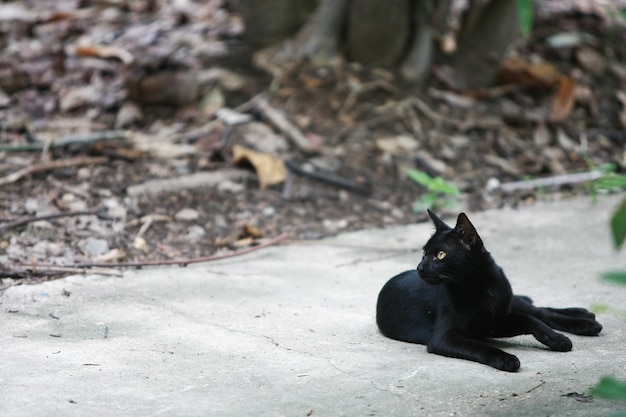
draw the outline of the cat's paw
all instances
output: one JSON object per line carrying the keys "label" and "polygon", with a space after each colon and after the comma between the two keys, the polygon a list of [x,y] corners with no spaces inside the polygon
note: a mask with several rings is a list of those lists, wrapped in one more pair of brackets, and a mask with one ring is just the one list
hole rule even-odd
{"label": "cat's paw", "polygon": [[574,308],[547,308],[551,311],[563,315],[570,317],[576,318],[595,319],[595,314],[584,308],[572,307]]}
{"label": "cat's paw", "polygon": [[586,336],[594,336],[600,333],[603,327],[600,323],[594,320],[590,319],[581,319],[577,321],[576,325],[572,327],[573,328],[568,331],[574,334]]}
{"label": "cat's paw", "polygon": [[490,360],[489,365],[495,368],[503,371],[512,372],[517,372],[520,367],[520,361],[516,356],[508,354],[503,352],[502,354],[495,357]]}
{"label": "cat's paw", "polygon": [[549,340],[547,340],[545,344],[552,350],[556,351],[563,352],[571,351],[572,347],[572,343],[570,339],[564,335],[556,333],[551,336]]}

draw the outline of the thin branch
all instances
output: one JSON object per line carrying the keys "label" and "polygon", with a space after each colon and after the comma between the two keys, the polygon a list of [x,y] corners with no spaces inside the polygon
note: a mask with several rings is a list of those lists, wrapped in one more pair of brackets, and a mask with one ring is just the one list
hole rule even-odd
{"label": "thin branch", "polygon": [[272,123],[280,130],[286,134],[298,147],[301,150],[307,152],[315,152],[317,151],[309,140],[304,135],[285,115],[285,114],[271,106],[271,105],[265,97],[261,96],[255,96],[253,103],[255,108],[259,111]]}
{"label": "thin branch", "polygon": [[44,220],[49,220],[64,217],[78,216],[87,215],[93,215],[98,213],[98,208],[93,210],[81,211],[75,211],[51,214],[39,216],[23,217],[2,225],[0,225],[0,232],[29,223]]}
{"label": "thin branch", "polygon": [[44,265],[39,266],[35,264],[29,265],[18,265],[17,268],[8,268],[2,270],[2,275],[19,275],[24,276],[33,275],[33,273],[39,273],[36,275],[47,275],[48,272],[52,273],[93,274],[116,276],[120,277],[124,274],[120,271],[103,268],[77,268],[64,266]]}
{"label": "thin branch", "polygon": [[112,130],[114,131],[102,131],[79,134],[66,135],[59,138],[48,143],[36,143],[13,145],[15,144],[6,144],[0,145],[0,152],[15,152],[38,151],[42,151],[47,145],[51,148],[57,148],[72,145],[80,145],[85,146],[104,141],[111,141],[127,139],[129,136],[129,131]]}
{"label": "thin branch", "polygon": [[501,184],[492,188],[488,191],[500,190],[506,193],[510,193],[522,190],[528,190],[543,187],[548,187],[559,186],[590,181],[596,180],[606,174],[601,171],[591,171],[589,172],[584,172],[560,175],[544,178],[513,182]]}
{"label": "thin branch", "polygon": [[285,163],[288,169],[292,172],[298,175],[309,177],[318,181],[323,182],[338,187],[364,195],[369,194],[371,190],[367,187],[349,179],[321,171],[309,171],[304,168],[294,161],[288,160]]}
{"label": "thin branch", "polygon": [[32,165],[15,172],[4,177],[0,178],[0,186],[7,185],[18,181],[24,177],[37,173],[61,168],[65,168],[83,165],[98,164],[106,162],[109,159],[105,157],[83,157],[67,160],[55,161],[36,165]]}
{"label": "thin branch", "polygon": [[229,253],[195,258],[150,261],[107,263],[92,263],[88,262],[71,265],[57,265],[38,263],[18,263],[13,265],[23,268],[33,268],[62,267],[67,268],[73,271],[92,268],[140,268],[146,266],[162,266],[173,265],[186,266],[190,264],[215,261],[240,256],[274,245],[284,240],[288,237],[288,233],[283,234],[263,242],[256,246]]}

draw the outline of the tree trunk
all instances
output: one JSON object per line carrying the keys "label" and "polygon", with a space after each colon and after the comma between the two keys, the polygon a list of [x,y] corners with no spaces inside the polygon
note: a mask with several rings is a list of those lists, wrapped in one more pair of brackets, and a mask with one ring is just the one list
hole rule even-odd
{"label": "tree trunk", "polygon": [[[307,60],[318,66],[333,65],[341,62],[341,51],[349,60],[368,65],[384,66],[399,69],[404,78],[413,81],[423,78],[430,68],[435,54],[435,45],[448,25],[447,15],[453,0],[296,0],[240,0],[248,39],[253,46],[275,45],[257,52],[254,57],[255,64],[278,76],[287,62]],[[471,6],[455,52],[442,60],[452,68],[456,86],[462,90],[479,88],[491,85],[494,81],[499,63],[518,34],[517,8],[514,0],[493,0],[478,8],[478,1],[470,0]],[[446,33],[447,39],[453,39]]]}
{"label": "tree trunk", "polygon": [[499,64],[519,34],[519,29],[516,2],[511,0],[492,0],[481,9],[473,9],[469,11],[470,17],[466,22],[460,35],[460,40],[457,51],[446,60],[455,73],[456,87],[462,90],[483,88],[492,85],[495,81]]}
{"label": "tree trunk", "polygon": [[398,64],[406,48],[410,33],[411,25],[410,0],[358,0],[351,2],[348,13],[346,49],[350,60],[367,64],[391,67]]}
{"label": "tree trunk", "polygon": [[242,14],[246,27],[246,40],[249,45],[254,48],[264,47],[281,41],[294,34],[302,25],[313,11],[316,5],[316,0],[239,0]]}

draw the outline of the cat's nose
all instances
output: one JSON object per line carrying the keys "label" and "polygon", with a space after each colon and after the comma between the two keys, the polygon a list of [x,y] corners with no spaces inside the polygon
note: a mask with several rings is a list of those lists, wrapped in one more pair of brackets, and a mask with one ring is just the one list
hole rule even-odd
{"label": "cat's nose", "polygon": [[417,267],[417,271],[419,272],[423,272],[424,269],[423,262],[420,262]]}

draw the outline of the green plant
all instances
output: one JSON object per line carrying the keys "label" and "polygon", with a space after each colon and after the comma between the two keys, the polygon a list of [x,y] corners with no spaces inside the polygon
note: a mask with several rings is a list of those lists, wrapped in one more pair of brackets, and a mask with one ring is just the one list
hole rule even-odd
{"label": "green plant", "polygon": [[533,24],[533,0],[516,0],[516,4],[518,19],[519,26],[523,36],[528,37],[531,32]]}
{"label": "green plant", "polygon": [[429,209],[435,209],[442,208],[455,209],[459,207],[458,197],[460,193],[459,189],[454,185],[445,181],[441,176],[432,177],[426,173],[416,170],[412,170],[407,173],[412,180],[426,188],[426,192],[418,199],[414,203],[412,208],[414,212],[420,212]]}
{"label": "green plant", "polygon": [[[594,181],[592,185],[592,191],[594,194],[604,192],[614,192],[626,190],[626,175],[616,173],[616,166],[613,164],[606,164],[599,167],[601,171],[606,172],[603,176]],[[613,214],[611,221],[611,228],[614,244],[617,249],[621,248],[626,238],[626,197]]]}
{"label": "green plant", "polygon": [[[604,376],[596,385],[592,391],[594,395],[610,399],[617,399],[626,401],[626,382],[618,380],[612,377]],[[611,229],[615,248],[620,249],[623,245],[626,238],[626,196],[614,213],[611,220]],[[626,271],[621,271],[617,272],[609,272],[603,274],[603,278],[609,280],[623,284],[626,284]],[[626,188],[626,177],[622,176],[616,183],[616,178],[612,177],[605,181],[603,186],[609,185],[613,186],[616,184],[623,189]],[[612,415],[611,417],[626,417],[626,411],[622,411]],[[597,181],[603,180],[604,176]]]}

